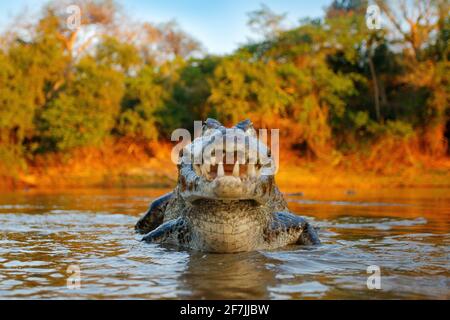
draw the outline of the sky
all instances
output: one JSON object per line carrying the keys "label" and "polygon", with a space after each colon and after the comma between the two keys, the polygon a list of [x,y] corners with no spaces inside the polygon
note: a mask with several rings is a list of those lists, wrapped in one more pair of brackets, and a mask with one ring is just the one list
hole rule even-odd
{"label": "sky", "polygon": [[[207,52],[215,54],[223,54],[230,53],[241,44],[245,43],[249,37],[255,36],[247,26],[248,12],[258,9],[263,3],[277,13],[287,13],[287,25],[296,23],[300,18],[309,17],[320,17],[323,13],[323,8],[329,4],[332,0],[197,0],[118,0],[128,15],[133,19],[158,23],[175,19],[185,31],[201,42]],[[37,13],[42,6],[48,0],[0,0],[0,30],[10,23],[12,18],[16,16],[26,8],[29,14]]]}

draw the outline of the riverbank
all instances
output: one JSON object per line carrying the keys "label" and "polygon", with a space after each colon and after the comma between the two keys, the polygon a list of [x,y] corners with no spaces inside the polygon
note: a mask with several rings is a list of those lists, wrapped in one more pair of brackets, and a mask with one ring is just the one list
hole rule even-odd
{"label": "riverbank", "polygon": [[[176,165],[170,161],[171,144],[141,144],[125,142],[109,141],[99,148],[84,148],[70,154],[54,154],[37,157],[26,165],[26,169],[5,170],[5,164],[0,172],[0,190],[41,189],[102,188],[114,187],[129,188],[171,188],[176,184],[177,174]],[[389,163],[383,160],[379,166],[369,166],[363,161],[349,157],[343,158],[336,164],[323,163],[318,161],[307,161],[285,151],[280,161],[280,169],[277,175],[277,182],[283,189],[308,188],[319,188],[326,187],[352,189],[423,187],[450,188],[450,159],[446,158],[427,164],[419,163],[412,165]]]}
{"label": "riverbank", "polygon": [[[123,170],[99,170],[91,169],[76,173],[68,173],[64,170],[50,169],[44,174],[21,174],[19,179],[5,178],[0,184],[0,190],[24,190],[35,189],[39,190],[52,189],[104,188],[172,188],[176,183],[176,170],[160,167],[160,170],[149,168],[154,166],[142,165],[144,166]],[[395,188],[450,188],[450,173],[439,170],[432,172],[415,173],[406,172],[396,175],[377,175],[370,172],[364,173],[359,173],[344,171],[336,171],[332,168],[321,168],[320,172],[300,167],[288,167],[280,170],[276,177],[277,184],[284,189],[307,188],[322,188],[326,187],[348,189]]]}

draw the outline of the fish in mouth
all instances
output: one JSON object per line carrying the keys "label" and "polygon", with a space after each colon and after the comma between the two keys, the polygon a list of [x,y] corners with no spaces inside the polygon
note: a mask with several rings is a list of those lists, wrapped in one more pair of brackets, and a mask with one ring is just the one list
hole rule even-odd
{"label": "fish in mouth", "polygon": [[243,121],[231,128],[226,128],[215,119],[207,119],[204,124],[201,136],[182,149],[178,166],[178,183],[173,191],[155,200],[151,205],[148,211],[138,222],[135,228],[138,233],[145,234],[143,241],[154,243],[164,243],[206,252],[228,253],[279,248],[290,244],[313,245],[320,243],[316,230],[303,218],[290,212],[284,199],[275,182],[276,165],[266,144],[258,138],[250,120]]}

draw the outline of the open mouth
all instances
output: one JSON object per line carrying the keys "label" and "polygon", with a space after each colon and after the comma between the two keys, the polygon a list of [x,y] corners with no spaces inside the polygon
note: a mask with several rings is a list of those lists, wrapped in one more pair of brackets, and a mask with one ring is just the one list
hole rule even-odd
{"label": "open mouth", "polygon": [[261,176],[262,165],[259,159],[253,161],[243,156],[238,157],[236,152],[230,156],[223,153],[222,159],[218,160],[220,156],[214,155],[202,164],[194,164],[193,167],[197,175],[211,181],[215,179],[227,176],[231,176],[242,180],[249,179],[255,179]]}

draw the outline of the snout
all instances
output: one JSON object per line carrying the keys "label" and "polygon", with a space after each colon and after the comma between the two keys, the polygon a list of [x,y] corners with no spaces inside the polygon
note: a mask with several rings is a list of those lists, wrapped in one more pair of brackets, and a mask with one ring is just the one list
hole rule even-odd
{"label": "snout", "polygon": [[219,198],[223,198],[238,199],[242,197],[245,193],[244,186],[240,178],[232,176],[222,176],[224,177],[216,178],[214,181],[213,191],[215,195]]}

